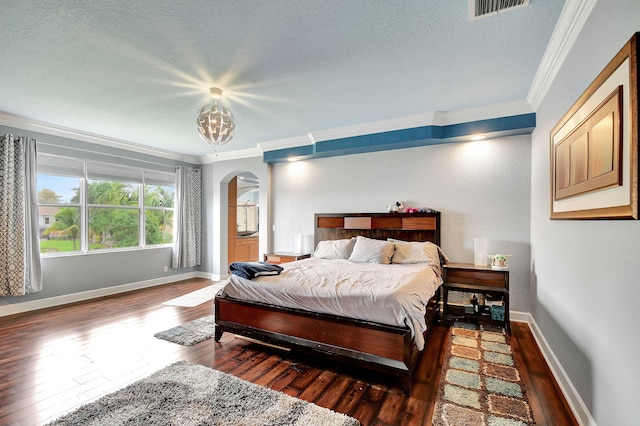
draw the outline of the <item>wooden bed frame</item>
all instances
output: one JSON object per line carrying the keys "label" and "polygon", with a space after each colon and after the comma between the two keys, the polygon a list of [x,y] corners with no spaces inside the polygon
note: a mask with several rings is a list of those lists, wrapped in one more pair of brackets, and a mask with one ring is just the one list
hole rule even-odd
{"label": "wooden bed frame", "polygon": [[[410,395],[412,378],[421,353],[415,345],[409,328],[388,325],[355,319],[306,311],[254,302],[249,302],[218,295],[215,299],[215,340],[219,341],[225,331],[288,348],[354,364],[400,377],[405,391]],[[315,214],[315,245],[318,241],[348,238],[359,235],[379,239],[394,238],[409,241],[430,241],[440,245],[440,212],[407,214],[403,213],[375,213]],[[426,340],[438,310],[439,292],[428,303],[426,316],[427,330],[424,334]]]}

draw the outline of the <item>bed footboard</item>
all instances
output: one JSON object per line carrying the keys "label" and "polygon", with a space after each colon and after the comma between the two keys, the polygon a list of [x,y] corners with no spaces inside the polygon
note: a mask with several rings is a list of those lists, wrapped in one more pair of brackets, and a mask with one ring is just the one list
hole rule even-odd
{"label": "bed footboard", "polygon": [[[386,325],[354,319],[305,311],[253,302],[248,302],[217,295],[215,299],[215,319],[216,325],[215,340],[219,341],[224,331],[260,340],[265,342],[354,364],[400,377],[405,391],[410,394],[411,379],[421,353],[414,344],[409,328]],[[434,320],[436,302],[435,297],[430,304],[427,314],[428,325]]]}

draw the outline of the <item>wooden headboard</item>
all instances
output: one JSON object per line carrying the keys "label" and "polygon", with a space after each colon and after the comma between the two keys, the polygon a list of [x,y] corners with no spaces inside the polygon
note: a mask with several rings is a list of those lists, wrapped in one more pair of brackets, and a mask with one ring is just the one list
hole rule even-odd
{"label": "wooden headboard", "polygon": [[342,213],[338,214],[326,213],[315,213],[314,247],[321,241],[328,240],[345,239],[360,235],[365,237],[384,240],[391,238],[409,241],[430,241],[440,246],[440,212],[431,213]]}

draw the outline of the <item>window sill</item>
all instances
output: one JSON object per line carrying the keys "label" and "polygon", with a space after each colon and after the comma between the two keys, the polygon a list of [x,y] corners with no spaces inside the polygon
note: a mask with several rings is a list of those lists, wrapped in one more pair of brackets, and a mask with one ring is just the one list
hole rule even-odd
{"label": "window sill", "polygon": [[110,249],[94,250],[87,252],[71,252],[49,253],[40,253],[42,259],[56,258],[65,257],[80,256],[91,255],[103,254],[118,253],[126,252],[143,251],[161,249],[172,248],[173,244],[166,244],[162,245],[156,245],[144,247],[136,247],[128,248]]}

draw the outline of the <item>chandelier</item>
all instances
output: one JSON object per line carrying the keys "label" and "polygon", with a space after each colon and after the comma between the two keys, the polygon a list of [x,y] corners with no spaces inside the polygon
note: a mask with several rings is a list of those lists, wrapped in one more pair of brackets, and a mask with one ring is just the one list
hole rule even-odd
{"label": "chandelier", "polygon": [[235,124],[233,118],[233,114],[227,109],[217,104],[222,95],[222,90],[216,87],[212,87],[209,92],[214,100],[212,104],[206,105],[199,109],[197,116],[198,131],[202,139],[209,144],[216,146],[225,144],[231,140],[235,133]]}

